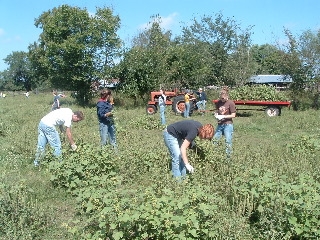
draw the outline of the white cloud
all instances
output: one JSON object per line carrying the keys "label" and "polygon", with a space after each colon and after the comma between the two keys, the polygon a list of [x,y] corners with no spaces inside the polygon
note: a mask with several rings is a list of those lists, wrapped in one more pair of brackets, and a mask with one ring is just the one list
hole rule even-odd
{"label": "white cloud", "polygon": [[[160,16],[159,17],[160,27],[164,29],[165,30],[172,30],[172,29],[177,22],[176,19],[178,15],[178,13],[174,12],[166,17]],[[150,28],[152,23],[145,23],[139,26],[140,31],[141,30],[149,29]],[[158,21],[157,17],[156,19],[151,19],[154,21]]]}

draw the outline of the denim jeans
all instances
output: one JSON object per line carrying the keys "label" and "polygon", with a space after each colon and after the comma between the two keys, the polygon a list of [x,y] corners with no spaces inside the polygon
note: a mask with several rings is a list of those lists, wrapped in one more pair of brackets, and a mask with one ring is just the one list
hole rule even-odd
{"label": "denim jeans", "polygon": [[205,110],[206,104],[206,100],[201,100],[203,101],[198,101],[196,104],[198,108],[198,110]]}
{"label": "denim jeans", "polygon": [[166,124],[165,113],[165,106],[159,106],[160,114],[161,124],[164,125]]}
{"label": "denim jeans", "polygon": [[174,177],[181,177],[186,176],[186,168],[184,163],[181,157],[181,153],[180,148],[182,144],[183,140],[182,139],[178,139],[169,134],[165,129],[163,132],[163,135],[164,141],[169,151],[171,156],[172,162],[172,173]]}
{"label": "denim jeans", "polygon": [[189,117],[190,107],[190,103],[185,103],[185,106],[184,117],[187,118]]}
{"label": "denim jeans", "polygon": [[214,135],[213,140],[220,140],[221,136],[223,135],[225,136],[226,148],[226,153],[229,158],[232,152],[232,138],[234,129],[233,124],[218,124]]}
{"label": "denim jeans", "polygon": [[36,166],[40,164],[39,163],[40,159],[44,156],[46,144],[49,143],[52,148],[54,149],[54,153],[53,153],[55,157],[60,157],[62,152],[61,149],[61,143],[59,134],[55,127],[51,127],[46,125],[41,122],[40,122],[38,126],[38,138],[37,149],[35,158],[34,163]]}
{"label": "denim jeans", "polygon": [[103,146],[109,144],[110,144],[116,149],[117,149],[116,138],[116,129],[114,124],[112,123],[107,124],[101,123],[99,123],[99,129],[101,141],[101,145]]}

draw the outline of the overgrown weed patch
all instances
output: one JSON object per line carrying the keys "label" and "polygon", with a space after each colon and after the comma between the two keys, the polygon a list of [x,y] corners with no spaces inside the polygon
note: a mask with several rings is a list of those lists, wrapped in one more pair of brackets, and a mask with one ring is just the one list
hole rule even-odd
{"label": "overgrown weed patch", "polygon": [[[226,159],[224,137],[218,146],[208,142],[197,140],[197,148],[188,151],[190,160],[196,172],[180,182],[172,179],[170,172],[170,157],[163,141],[159,115],[147,116],[144,108],[127,108],[116,105],[116,122],[119,153],[115,154],[111,148],[101,150],[95,108],[82,108],[74,104],[71,98],[62,106],[84,111],[86,120],[72,125],[72,131],[79,148],[77,152],[71,152],[67,143],[63,143],[63,162],[59,163],[53,158],[49,148],[40,170],[34,169],[32,164],[37,140],[37,125],[41,118],[50,111],[52,97],[49,93],[36,95],[32,94],[28,100],[23,96],[8,97],[0,101],[1,116],[0,121],[0,165],[4,188],[0,191],[1,215],[8,207],[8,201],[4,201],[12,191],[18,193],[14,185],[23,182],[23,194],[14,194],[16,199],[24,202],[22,210],[35,220],[33,225],[22,225],[12,219],[10,228],[0,231],[0,239],[5,237],[4,231],[10,231],[13,235],[25,239],[31,234],[34,239],[54,239],[58,236],[62,239],[184,239],[214,239],[226,237],[230,239],[320,238],[319,207],[319,140],[320,130],[317,111],[300,112],[284,109],[280,117],[268,118],[261,111],[235,118],[234,147],[231,159]],[[203,123],[217,124],[209,111],[203,116],[195,114],[191,117]],[[166,113],[168,124],[184,119],[172,113],[168,107]],[[50,227],[36,230],[38,222]],[[22,214],[26,223],[32,218]],[[208,104],[208,109],[213,108]]]}

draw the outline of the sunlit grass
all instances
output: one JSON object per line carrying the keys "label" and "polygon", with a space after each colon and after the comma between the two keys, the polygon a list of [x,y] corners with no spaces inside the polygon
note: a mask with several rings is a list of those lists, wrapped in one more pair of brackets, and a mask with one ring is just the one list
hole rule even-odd
{"label": "sunlit grass", "polygon": [[[298,112],[284,108],[280,117],[267,117],[263,111],[239,111],[238,117],[234,119],[234,129],[232,165],[226,165],[224,151],[224,137],[220,146],[215,147],[211,143],[207,145],[209,157],[206,162],[201,162],[193,152],[189,151],[190,161],[196,170],[195,174],[189,178],[190,182],[196,184],[210,186],[212,194],[218,194],[222,197],[230,193],[235,177],[247,179],[253,169],[259,169],[271,172],[277,176],[286,175],[288,179],[292,179],[302,173],[306,173],[316,177],[320,171],[318,162],[319,155],[310,153],[313,147],[308,141],[300,140],[305,136],[309,136],[316,142],[320,135],[320,129],[318,112],[313,110]],[[2,183],[9,186],[21,182],[33,191],[38,206],[50,216],[49,220],[50,230],[44,235],[42,239],[52,239],[58,236],[62,239],[72,239],[71,235],[67,232],[66,223],[76,218],[75,200],[61,189],[53,187],[50,182],[50,174],[46,168],[36,169],[32,166],[37,140],[37,127],[41,118],[50,111],[53,97],[51,93],[42,93],[37,95],[33,94],[27,99],[24,95],[10,96],[0,100],[0,170]],[[134,108],[117,105],[116,98],[115,112],[117,131],[117,140],[120,152],[119,161],[123,162],[121,172],[124,176],[132,178],[124,179],[122,189],[130,189],[146,187],[156,184],[162,187],[173,185],[170,173],[170,159],[169,154],[163,142],[159,113],[148,117],[144,107]],[[75,104],[72,98],[69,96],[62,100],[62,107],[69,107],[73,110],[82,110],[85,114],[85,120],[73,124],[72,131],[76,143],[89,143],[99,148],[100,140],[95,107],[81,107]],[[211,123],[216,127],[216,121],[210,111],[203,116],[194,112],[191,118],[204,123]],[[167,124],[182,120],[182,116],[173,114],[169,105],[166,111]],[[302,153],[291,153],[296,149],[289,148],[293,143],[297,150],[304,149]],[[208,104],[207,110],[213,110],[213,106]],[[68,144],[64,143],[63,148],[68,149]]]}

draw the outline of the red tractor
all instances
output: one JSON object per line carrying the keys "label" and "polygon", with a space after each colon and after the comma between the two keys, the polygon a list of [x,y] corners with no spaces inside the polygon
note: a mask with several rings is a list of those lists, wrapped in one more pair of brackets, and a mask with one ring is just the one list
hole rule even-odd
{"label": "red tractor", "polygon": [[[177,114],[181,114],[184,112],[185,108],[185,104],[184,97],[185,93],[183,92],[179,92],[177,88],[172,91],[165,91],[166,99],[166,105],[172,105],[172,111]],[[150,101],[148,101],[148,104],[146,110],[147,114],[155,114],[158,110],[158,99],[160,95],[160,91],[156,91],[158,92],[151,92],[150,95]],[[196,102],[196,98],[194,97],[190,98],[190,116],[194,110],[197,110]]]}

